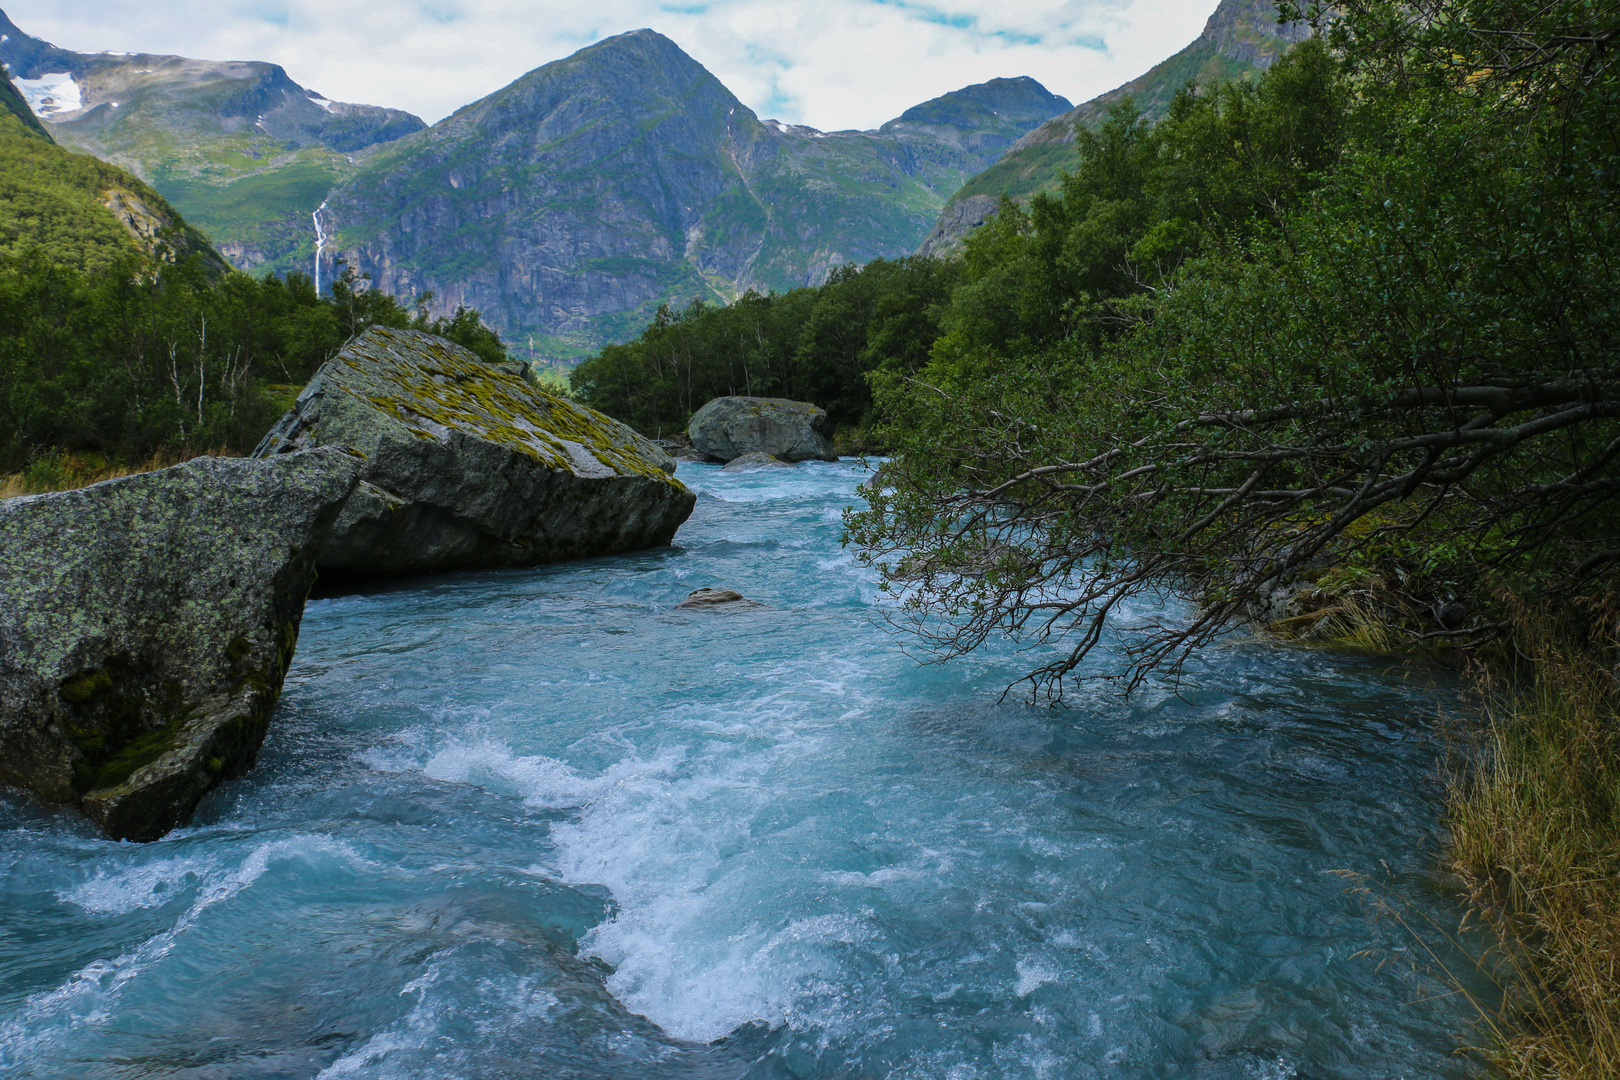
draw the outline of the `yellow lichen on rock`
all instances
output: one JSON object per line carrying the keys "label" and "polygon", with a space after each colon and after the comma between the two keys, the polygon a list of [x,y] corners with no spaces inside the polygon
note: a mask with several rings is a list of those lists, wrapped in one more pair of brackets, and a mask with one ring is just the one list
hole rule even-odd
{"label": "yellow lichen on rock", "polygon": [[[604,467],[620,474],[635,473],[674,482],[665,469],[624,439],[628,429],[602,415],[538,389],[517,374],[488,365],[469,354],[459,356],[438,344],[424,348],[410,333],[374,327],[363,340],[349,346],[354,354],[379,361],[367,374],[390,383],[395,393],[367,394],[364,398],[420,435],[424,429],[412,419],[421,417],[453,430],[467,431],[530,456],[552,468],[575,468],[575,460],[566,443],[575,442]],[[403,353],[428,354],[431,364],[399,355]],[[354,359],[344,358],[351,369],[368,371]]]}
{"label": "yellow lichen on rock", "polygon": [[326,444],[356,451],[364,462],[361,485],[330,537],[318,563],[328,582],[342,576],[374,577],[478,567],[519,566],[666,545],[695,503],[695,496],[673,476],[675,463],[661,448],[616,421],[540,390],[526,380],[520,364],[488,364],[454,343],[418,331],[371,328],[321,369],[255,452],[264,457]]}

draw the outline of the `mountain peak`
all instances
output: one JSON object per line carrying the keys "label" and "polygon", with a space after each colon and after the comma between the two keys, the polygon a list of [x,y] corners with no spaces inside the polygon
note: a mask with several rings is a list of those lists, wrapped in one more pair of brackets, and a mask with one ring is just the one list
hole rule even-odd
{"label": "mountain peak", "polygon": [[967,128],[980,128],[988,117],[993,116],[1014,124],[1023,124],[1023,132],[1073,107],[1068,99],[1052,93],[1036,80],[1027,76],[998,78],[950,92],[913,107],[881,128],[885,132],[902,123]]}

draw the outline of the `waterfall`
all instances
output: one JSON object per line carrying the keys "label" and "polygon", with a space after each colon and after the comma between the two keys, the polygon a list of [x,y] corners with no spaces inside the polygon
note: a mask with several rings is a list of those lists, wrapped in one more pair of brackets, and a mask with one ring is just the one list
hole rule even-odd
{"label": "waterfall", "polygon": [[320,219],[320,213],[326,209],[327,203],[324,199],[319,207],[311,214],[316,236],[316,249],[314,259],[314,282],[317,295],[321,293],[321,258],[326,240],[326,234]]}

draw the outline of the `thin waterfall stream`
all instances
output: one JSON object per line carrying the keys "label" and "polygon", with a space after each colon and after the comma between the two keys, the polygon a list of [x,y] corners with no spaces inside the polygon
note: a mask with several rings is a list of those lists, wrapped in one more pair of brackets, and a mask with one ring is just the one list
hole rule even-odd
{"label": "thin waterfall stream", "polygon": [[323,200],[319,207],[311,214],[316,236],[313,273],[315,291],[318,296],[321,292],[321,262],[327,238],[320,216],[327,207],[327,200]]}
{"label": "thin waterfall stream", "polygon": [[[848,461],[739,473],[682,463],[699,505],[671,548],[534,569],[418,578],[310,603],[278,716],[255,770],[211,793],[192,824],[148,845],[106,843],[73,816],[0,793],[0,1074],[33,1078],[867,1078],[931,1080],[1189,1077],[1204,1080],[1424,1080],[1475,1075],[1455,1048],[1471,1038],[1469,1002],[1436,976],[1433,959],[1470,969],[1443,939],[1429,958],[1400,924],[1378,918],[1368,895],[1402,902],[1410,925],[1454,928],[1463,912],[1445,875],[1435,697],[1451,693],[1443,672],[1233,638],[1194,659],[1178,688],[1149,685],[1126,701],[1098,691],[1057,710],[1000,698],[1032,659],[1010,643],[949,665],[918,665],[882,620],[892,603],[840,543],[841,515],[866,473]],[[691,589],[733,588],[764,606],[733,612],[676,610]]]}

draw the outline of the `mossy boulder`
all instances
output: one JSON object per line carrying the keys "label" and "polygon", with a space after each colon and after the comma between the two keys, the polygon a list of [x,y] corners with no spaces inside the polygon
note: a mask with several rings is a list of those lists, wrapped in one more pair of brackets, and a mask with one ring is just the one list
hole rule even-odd
{"label": "mossy boulder", "polygon": [[294,649],[318,550],[357,483],[357,462],[347,454],[323,450],[270,461],[204,458],[79,489],[0,501],[0,782],[25,787],[46,801],[78,805],[113,839],[152,840],[185,821],[208,789],[253,764]]}
{"label": "mossy boulder", "polygon": [[524,378],[521,364],[487,364],[453,342],[418,331],[370,328],[321,368],[254,453],[270,457],[319,445],[347,448],[361,458],[361,484],[318,557],[323,580],[393,576],[463,569],[523,566],[667,545],[695,505],[695,495],[673,477],[675,462],[664,450],[615,420],[540,390]]}
{"label": "mossy boulder", "polygon": [[754,454],[794,463],[806,460],[837,461],[829,436],[829,422],[826,412],[813,404],[785,399],[732,396],[712,399],[694,414],[688,426],[688,434],[694,448],[710,460],[730,462],[745,455]]}

